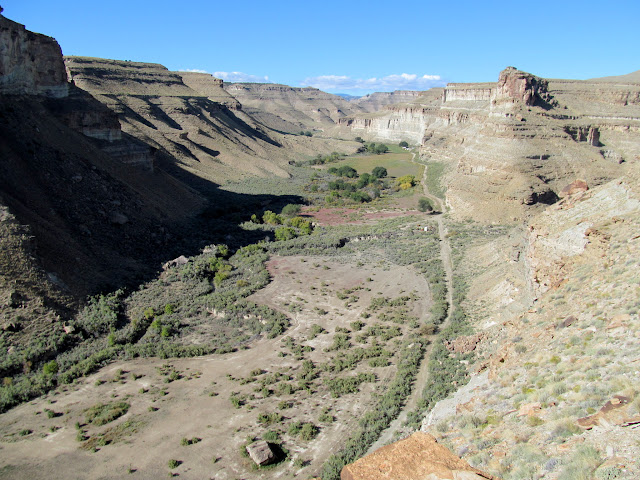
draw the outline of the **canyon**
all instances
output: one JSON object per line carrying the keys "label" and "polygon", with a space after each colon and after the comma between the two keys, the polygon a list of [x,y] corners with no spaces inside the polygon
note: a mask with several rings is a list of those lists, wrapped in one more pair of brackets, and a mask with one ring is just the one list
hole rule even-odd
{"label": "canyon", "polygon": [[579,178],[591,185],[598,185],[626,173],[625,160],[634,161],[640,154],[636,140],[640,121],[639,86],[631,80],[626,82],[545,80],[509,67],[501,73],[496,84],[449,84],[444,90],[432,89],[408,103],[388,106],[372,115],[362,114],[340,119],[338,125],[369,138],[379,138],[391,141],[407,140],[420,147],[420,156],[425,162],[436,161],[445,164],[446,202],[456,217],[499,222],[521,220],[559,199],[562,188]]}
{"label": "canyon", "polygon": [[[507,66],[493,83],[455,83],[421,92],[375,93],[352,101],[314,89],[273,84],[227,83],[206,73],[174,72],[159,64],[63,55],[58,43],[0,15],[0,263],[1,367],[0,471],[5,478],[71,478],[81,470],[96,478],[154,477],[168,473],[186,478],[293,478],[299,475],[349,479],[397,478],[468,479],[572,478],[638,478],[640,393],[637,387],[640,196],[640,80],[638,73],[590,80],[547,79]],[[330,174],[312,160],[335,151],[341,162],[359,161],[357,136],[367,142],[410,143],[408,148],[369,158],[414,176],[406,189],[389,181],[384,195],[361,205],[329,193]],[[272,470],[252,469],[240,452],[258,437],[289,452]],[[299,223],[309,220],[308,235],[282,239],[277,233],[298,231],[283,207],[301,204]],[[415,196],[430,199],[434,215],[418,211]],[[106,407],[115,409],[103,425],[91,415]],[[382,429],[374,415],[390,419]],[[377,438],[391,441],[378,450]]]}

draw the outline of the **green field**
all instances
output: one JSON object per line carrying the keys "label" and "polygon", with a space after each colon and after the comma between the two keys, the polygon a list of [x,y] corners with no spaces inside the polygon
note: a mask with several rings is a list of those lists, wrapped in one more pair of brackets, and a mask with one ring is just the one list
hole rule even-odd
{"label": "green field", "polygon": [[[379,155],[358,155],[351,157],[347,157],[345,160],[329,165],[338,167],[345,165],[350,166],[357,170],[359,174],[371,172],[372,169],[378,166],[386,167],[390,177],[400,177],[406,175],[414,175],[417,179],[421,179],[424,166],[411,162],[412,154],[397,147],[393,150],[401,150],[402,153],[390,153]],[[391,149],[396,146],[390,146]]]}

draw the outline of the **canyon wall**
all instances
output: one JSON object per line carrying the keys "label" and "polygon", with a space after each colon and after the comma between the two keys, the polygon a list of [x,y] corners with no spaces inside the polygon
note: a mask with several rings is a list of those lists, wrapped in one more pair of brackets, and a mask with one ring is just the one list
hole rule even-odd
{"label": "canyon wall", "polygon": [[189,87],[200,94],[205,95],[208,99],[217,104],[222,105],[232,110],[242,110],[242,105],[238,100],[227,92],[224,88],[224,81],[211,75],[206,73],[186,72],[177,72],[181,77],[184,83]]}
{"label": "canyon wall", "polygon": [[413,102],[423,93],[418,91],[401,90],[397,90],[392,92],[376,92],[350,101],[351,104],[356,105],[366,112],[373,112],[381,110],[387,105]]}
{"label": "canyon wall", "polygon": [[343,131],[372,140],[396,141],[405,140],[420,144],[420,158],[424,163],[437,162],[445,165],[445,174],[441,181],[446,187],[446,201],[455,216],[479,220],[505,222],[517,221],[556,201],[561,190],[576,179],[583,179],[590,185],[598,185],[623,174],[629,162],[636,162],[640,157],[637,135],[640,131],[640,109],[638,103],[640,84],[636,83],[556,80],[547,80],[509,67],[500,73],[497,83],[465,84],[450,84],[444,89],[434,89],[420,96],[411,103],[388,106],[382,112],[355,115],[339,120]]}
{"label": "canyon wall", "polygon": [[320,130],[333,127],[340,119],[352,114],[365,111],[354,103],[336,95],[332,95],[312,87],[300,88],[276,84],[238,83],[225,83],[224,88],[242,104],[244,110],[261,123],[275,130],[293,133],[297,133],[301,130]]}
{"label": "canyon wall", "polygon": [[413,97],[412,102],[392,104],[386,106],[380,111],[370,114],[355,115],[339,119],[338,126],[344,130],[367,139],[373,139],[393,142],[406,141],[413,144],[420,144],[424,135],[425,130],[433,115],[439,107],[443,93],[443,89],[435,88],[425,92],[414,92],[419,94]]}
{"label": "canyon wall", "polygon": [[42,95],[57,98],[68,96],[68,86],[60,46],[53,38],[26,30],[24,26],[0,15],[0,94],[29,95]]}
{"label": "canyon wall", "polygon": [[243,111],[240,103],[223,89],[222,81],[209,75],[184,72],[173,72],[158,64],[83,57],[65,57],[65,63],[70,80],[77,86],[85,90],[117,115],[125,133],[142,141],[164,154],[166,162],[175,162],[176,158],[190,171],[201,177],[217,183],[226,179],[235,178],[247,173],[258,175],[274,174],[282,176],[288,175],[281,167],[287,162],[279,153],[280,143],[268,135],[263,127]]}

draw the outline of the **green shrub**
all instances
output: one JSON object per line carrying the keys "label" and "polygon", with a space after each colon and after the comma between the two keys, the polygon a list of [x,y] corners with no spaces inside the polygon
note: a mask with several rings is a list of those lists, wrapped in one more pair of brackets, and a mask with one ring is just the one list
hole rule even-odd
{"label": "green shrub", "polygon": [[85,411],[85,418],[87,423],[91,423],[98,426],[104,425],[126,414],[131,405],[125,402],[112,402],[104,404],[102,403],[94,405]]}
{"label": "green shrub", "polygon": [[379,179],[387,177],[388,173],[387,169],[385,167],[379,166],[373,169],[371,173],[372,176]]}
{"label": "green shrub", "polygon": [[44,374],[49,376],[54,375],[59,372],[59,367],[58,363],[54,360],[52,360],[44,364],[43,368],[43,372]]}
{"label": "green shrub", "polygon": [[113,329],[117,328],[118,318],[118,313],[121,308],[121,297],[124,293],[121,289],[109,295],[100,295],[91,298],[88,305],[79,313],[76,319],[76,326],[80,328],[93,337],[98,337],[107,334]]}
{"label": "green shrub", "polygon": [[299,214],[301,210],[301,206],[297,204],[288,204],[283,207],[281,214],[286,216],[291,217],[295,216]]}
{"label": "green shrub", "polygon": [[284,241],[292,239],[296,237],[297,235],[296,230],[292,228],[288,227],[280,227],[275,230],[275,236],[276,240],[280,241]]}
{"label": "green shrub", "polygon": [[418,201],[418,210],[422,212],[429,213],[433,211],[434,209],[432,201],[429,198],[425,197],[421,197]]}
{"label": "green shrub", "polygon": [[262,435],[262,439],[267,442],[271,443],[278,444],[281,442],[280,435],[278,432],[274,431],[267,431]]}

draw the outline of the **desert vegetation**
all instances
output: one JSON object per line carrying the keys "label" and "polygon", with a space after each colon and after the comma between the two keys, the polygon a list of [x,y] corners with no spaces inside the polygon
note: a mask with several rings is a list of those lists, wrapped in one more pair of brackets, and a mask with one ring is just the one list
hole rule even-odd
{"label": "desert vegetation", "polygon": [[[437,311],[427,306],[438,299],[436,291],[398,290],[395,295],[379,294],[383,281],[393,290],[392,277],[385,280],[385,270],[410,267],[416,274],[437,279],[437,263],[424,262],[425,255],[438,256],[437,234],[417,229],[417,218],[410,216],[377,221],[367,225],[349,225],[313,229],[298,205],[289,205],[278,213],[266,210],[243,224],[246,228],[275,234],[273,239],[233,250],[222,244],[207,246],[200,255],[188,258],[181,264],[166,267],[159,278],[130,293],[121,291],[91,299],[73,325],[85,341],[50,361],[37,373],[21,374],[15,383],[5,382],[3,397],[5,409],[21,401],[22,385],[28,385],[24,399],[53,389],[56,396],[115,361],[152,358],[172,359],[214,354],[220,356],[243,352],[260,339],[274,342],[284,366],[261,368],[215,380],[203,393],[206,398],[219,399],[227,409],[254,417],[238,424],[239,430],[281,446],[284,451],[298,450],[311,442],[320,442],[333,432],[333,425],[353,424],[358,431],[324,468],[328,471],[364,452],[400,412],[422,360],[424,350],[439,320]],[[90,451],[110,448],[144,428],[184,382],[199,381],[201,373],[177,367],[170,361],[141,376],[155,381],[140,380],[140,375],[120,369],[107,379],[91,380],[97,390],[115,385],[130,392],[109,402],[96,402],[81,413],[76,441]],[[259,295],[281,276],[298,286],[294,270],[291,275],[270,271],[269,258],[291,258],[307,276],[316,275],[318,280],[303,283],[307,292],[273,301]],[[334,269],[350,265],[355,254],[363,276],[355,286],[335,288]],[[208,441],[203,432],[176,437],[175,443],[195,450]],[[357,423],[354,417],[344,417],[342,404],[353,400],[364,416]],[[291,324],[312,313],[312,320],[297,334],[287,335]],[[295,462],[295,468],[312,468],[328,458],[328,450],[321,458]],[[310,416],[313,398],[329,398],[320,412]],[[188,458],[182,458],[169,469],[176,472],[190,464]],[[32,389],[37,377],[50,382],[39,392]],[[296,234],[284,238],[277,234],[280,228],[291,228]],[[366,412],[385,411],[382,417]],[[70,412],[68,422],[80,417]],[[380,167],[376,174],[384,177],[385,171]],[[328,296],[334,308],[325,303]],[[276,468],[287,468],[283,461]],[[215,465],[227,464],[224,458]]]}

